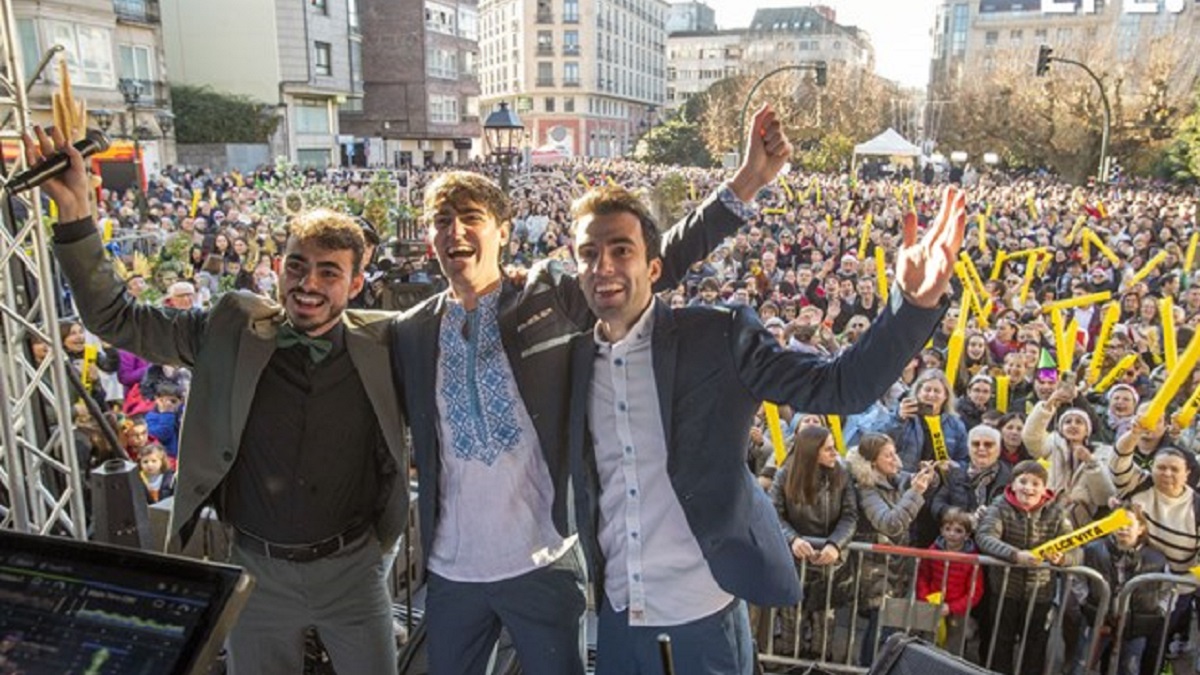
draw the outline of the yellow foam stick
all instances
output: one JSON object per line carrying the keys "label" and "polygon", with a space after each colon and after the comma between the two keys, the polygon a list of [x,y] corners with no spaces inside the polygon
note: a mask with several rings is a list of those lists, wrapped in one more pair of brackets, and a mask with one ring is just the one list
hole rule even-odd
{"label": "yellow foam stick", "polygon": [[986,217],[981,213],[977,215],[978,226],[979,248],[983,251],[988,251],[988,248],[986,240]]}
{"label": "yellow foam stick", "polygon": [[1087,214],[1078,216],[1067,236],[1067,244],[1073,243],[1079,230],[1087,221]]}
{"label": "yellow foam stick", "polygon": [[820,207],[822,204],[822,190],[821,185],[816,176],[814,176],[811,183],[815,186],[815,190],[816,206]]}
{"label": "yellow foam stick", "polygon": [[915,184],[909,185],[908,202],[908,208],[909,212],[916,213],[915,204],[915,193],[916,189]]}
{"label": "yellow foam stick", "polygon": [[1060,308],[1053,308],[1051,312],[1051,325],[1053,333],[1058,369],[1060,373],[1066,372],[1069,368],[1069,361],[1065,369],[1063,360],[1064,352],[1064,335],[1066,330],[1065,318]]}
{"label": "yellow foam stick", "polygon": [[840,415],[826,415],[826,420],[833,436],[835,442],[835,446],[839,453],[844,456],[847,452]]}
{"label": "yellow foam stick", "polygon": [[960,255],[960,260],[962,260],[966,271],[975,285],[975,291],[977,295],[981,297],[987,295],[987,290],[975,264],[972,258],[963,251]]}
{"label": "yellow foam stick", "polygon": [[979,302],[979,297],[975,297],[975,302],[978,312],[977,317],[980,328],[984,330],[989,329],[989,325],[990,317],[993,311],[994,305],[994,299],[989,296],[981,308],[978,304]]}
{"label": "yellow foam stick", "polygon": [[[953,388],[958,372],[965,341],[965,332],[957,330],[951,334],[948,343],[948,351],[946,367],[946,374],[951,388]],[[960,310],[960,318],[968,314],[968,308],[964,305]]]}
{"label": "yellow foam stick", "polygon": [[1102,393],[1107,391],[1125,371],[1134,366],[1138,358],[1137,354],[1127,354],[1093,387],[1093,391],[1097,393]]}
{"label": "yellow foam stick", "polygon": [[1019,297],[1019,302],[1022,306],[1026,303],[1038,261],[1038,255],[1034,254],[1029,256],[1027,259],[1024,275]]}
{"label": "yellow foam stick", "polygon": [[1105,205],[1102,200],[1097,200],[1097,209],[1102,219],[1108,219],[1108,213]]}
{"label": "yellow foam stick", "polygon": [[576,177],[577,180],[581,185],[585,191],[590,190],[591,186],[583,173],[579,172]]}
{"label": "yellow foam stick", "polygon": [[827,213],[825,217],[827,226],[830,232],[834,231],[833,230],[833,219],[832,214]]}
{"label": "yellow foam stick", "polygon": [[786,454],[782,429],[778,407],[775,403],[767,402],[763,402],[764,409],[768,425],[769,432],[773,447],[776,463],[776,467],[782,467]]}
{"label": "yellow foam stick", "polygon": [[1196,232],[1192,234],[1186,255],[1184,269],[1186,273],[1190,273],[1195,262],[1198,244],[1200,244],[1200,232]]}
{"label": "yellow foam stick", "polygon": [[201,189],[194,189],[192,193],[192,199],[190,209],[190,217],[194,218],[196,214],[198,209],[198,205],[201,197]]}
{"label": "yellow foam stick", "polygon": [[606,175],[606,179],[608,183],[611,187],[618,187],[618,185],[611,175]]}
{"label": "yellow foam stick", "polygon": [[1094,293],[1082,296],[1062,300],[1047,304],[1042,310],[1046,313],[1076,308],[1107,302],[1112,299],[1112,294],[1110,290],[1098,293]]}
{"label": "yellow foam stick", "polygon": [[860,234],[860,238],[858,252],[858,257],[860,261],[865,259],[868,245],[870,232],[873,224],[873,213],[868,213],[865,218]]}
{"label": "yellow foam stick", "polygon": [[996,408],[1002,413],[1007,413],[1009,405],[1010,381],[1009,376],[1004,375],[1000,375],[995,378],[996,390]]}
{"label": "yellow foam stick", "polygon": [[105,218],[102,236],[102,241],[106,244],[112,241],[113,233],[113,222],[111,219]]}
{"label": "yellow foam stick", "polygon": [[885,253],[884,248],[880,246],[875,248],[875,260],[876,276],[879,296],[885,304],[888,300],[888,281],[886,269]]}
{"label": "yellow foam stick", "polygon": [[1086,373],[1086,384],[1093,385],[1099,380],[1100,372],[1113,330],[1120,317],[1120,307],[1118,303],[1111,303],[1106,307],[1101,329],[1098,335],[1093,355]]}
{"label": "yellow foam stick", "polygon": [[1175,415],[1174,419],[1181,430],[1190,427],[1200,409],[1200,387],[1199,385],[1185,403]]}
{"label": "yellow foam stick", "polygon": [[1112,251],[1096,233],[1089,228],[1084,230],[1083,237],[1093,245],[1108,259],[1115,265],[1119,265],[1121,261],[1119,257]]}
{"label": "yellow foam stick", "polygon": [[57,221],[58,217],[58,211],[56,202],[53,200],[49,200],[49,215],[52,220]]}
{"label": "yellow foam stick", "polygon": [[1138,270],[1128,283],[1130,287],[1135,285],[1143,280],[1147,277],[1167,258],[1167,251],[1160,251],[1157,255],[1148,262],[1142,269]]}
{"label": "yellow foam stick", "polygon": [[1188,571],[1194,575],[1198,577],[1200,577],[1200,565],[1193,567]]}
{"label": "yellow foam stick", "polygon": [[765,215],[783,215],[787,213],[787,209],[778,207],[774,207],[770,208],[765,208],[760,211]]}
{"label": "yellow foam stick", "polygon": [[997,253],[991,272],[989,276],[989,280],[998,280],[1002,272],[1005,263],[1008,257],[1008,253],[1001,248]]}
{"label": "yellow foam stick", "polygon": [[[690,181],[689,184],[689,197],[691,201],[697,201],[697,193],[694,181]],[[779,179],[782,181],[782,177]]]}
{"label": "yellow foam stick", "polygon": [[1130,524],[1132,520],[1128,512],[1124,509],[1117,509],[1107,516],[1054,539],[1033,549],[1031,553],[1038,557],[1043,558],[1050,554],[1066,552],[1085,545]]}
{"label": "yellow foam stick", "polygon": [[1198,361],[1200,361],[1200,332],[1196,332],[1191,339],[1187,348],[1179,357],[1175,368],[1168,371],[1167,379],[1155,394],[1145,414],[1140,418],[1139,423],[1144,429],[1154,429],[1162,418],[1169,403],[1175,396],[1185,382],[1190,379]]}
{"label": "yellow foam stick", "polygon": [[98,358],[98,347],[93,344],[85,344],[83,352],[83,356],[80,376],[82,385],[85,390],[90,388],[92,370],[96,363]]}
{"label": "yellow foam stick", "polygon": [[947,444],[941,422],[940,416],[936,415],[925,416],[924,419],[929,430],[931,443],[933,448],[934,458],[937,462],[949,461],[950,457],[948,451]]}
{"label": "yellow foam stick", "polygon": [[1171,296],[1167,295],[1160,300],[1160,314],[1162,329],[1164,355],[1166,366],[1168,370],[1174,369],[1178,358],[1177,337],[1174,323],[1173,300]]}
{"label": "yellow foam stick", "polygon": [[1065,373],[1073,369],[1074,354],[1077,344],[1077,337],[1079,328],[1077,319],[1073,317],[1064,330],[1062,337],[1063,340],[1058,351],[1060,356],[1059,363],[1059,369],[1060,373]]}
{"label": "yellow foam stick", "polygon": [[1034,198],[1031,193],[1027,198],[1027,205],[1030,215],[1035,220],[1037,219],[1039,214],[1035,202]]}
{"label": "yellow foam stick", "polygon": [[783,188],[789,202],[790,203],[795,203],[795,196],[793,191],[784,176],[780,175],[778,179],[779,183]]}
{"label": "yellow foam stick", "polygon": [[1082,261],[1085,266],[1090,265],[1091,255],[1091,249],[1092,243],[1090,239],[1086,237],[1086,230],[1085,235],[1081,238],[1082,248]]}
{"label": "yellow foam stick", "polygon": [[853,207],[854,203],[853,199],[846,202],[846,204],[842,211],[841,216],[841,220],[844,221],[849,217],[850,212]]}

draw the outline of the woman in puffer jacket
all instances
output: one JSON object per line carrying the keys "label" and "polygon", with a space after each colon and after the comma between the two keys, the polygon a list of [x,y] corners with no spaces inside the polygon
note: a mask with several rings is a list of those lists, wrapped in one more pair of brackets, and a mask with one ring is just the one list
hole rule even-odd
{"label": "woman in puffer jacket", "polygon": [[[847,470],[840,461],[829,430],[819,426],[806,426],[795,434],[791,455],[776,474],[770,491],[785,538],[791,548],[803,586],[802,606],[805,622],[812,628],[808,651],[803,648],[805,640],[795,643],[795,611],[783,610],[781,653],[816,653],[827,651],[834,607],[842,605],[850,598],[852,577],[850,566],[845,564],[847,548],[854,535],[858,518],[857,503],[853,485]],[[806,626],[802,624],[800,633],[803,638]]]}
{"label": "woman in puffer jacket", "polygon": [[955,413],[956,400],[945,374],[938,370],[930,369],[920,373],[912,386],[909,396],[900,400],[886,432],[895,442],[904,469],[911,472],[919,470],[921,462],[935,459],[935,452],[929,432],[929,417],[937,417],[943,432],[948,456],[960,466],[965,466],[968,460],[967,441],[967,429],[961,418]]}
{"label": "woman in puffer jacket", "polygon": [[1070,393],[1061,389],[1054,392],[1050,398],[1035,405],[1027,420],[1022,434],[1025,445],[1034,459],[1049,459],[1049,488],[1056,493],[1061,493],[1060,501],[1067,509],[1073,523],[1079,527],[1097,518],[1117,492],[1108,464],[1114,455],[1111,446],[1095,444],[1091,440],[1092,420],[1085,410],[1069,407],[1058,416],[1056,432],[1047,432],[1060,406],[1071,402]]}
{"label": "woman in puffer jacket", "polygon": [[[924,495],[936,476],[932,465],[926,465],[920,472],[913,474],[903,471],[894,443],[890,438],[881,434],[865,434],[858,447],[847,454],[847,462],[855,482],[858,495],[859,521],[856,540],[874,544],[909,545],[909,530],[925,502]],[[876,649],[880,608],[885,597],[906,597],[914,575],[913,560],[870,554],[861,558],[859,573],[859,613],[866,611],[868,619],[866,633],[861,644],[860,665],[870,666]]]}

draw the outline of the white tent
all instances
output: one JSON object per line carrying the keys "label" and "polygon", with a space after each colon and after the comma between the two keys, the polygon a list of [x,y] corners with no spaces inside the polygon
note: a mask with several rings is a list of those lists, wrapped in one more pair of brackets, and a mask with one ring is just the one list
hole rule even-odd
{"label": "white tent", "polygon": [[857,167],[858,156],[884,156],[894,158],[915,158],[921,155],[920,148],[908,141],[892,128],[888,128],[887,130],[867,142],[856,145],[854,151],[853,166]]}

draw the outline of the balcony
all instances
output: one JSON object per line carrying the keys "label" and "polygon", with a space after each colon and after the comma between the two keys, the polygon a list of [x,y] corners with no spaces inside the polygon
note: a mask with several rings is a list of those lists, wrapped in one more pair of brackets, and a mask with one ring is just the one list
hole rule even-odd
{"label": "balcony", "polygon": [[545,78],[539,77],[536,81],[536,86],[541,87],[554,87],[555,83],[553,78]]}
{"label": "balcony", "polygon": [[536,16],[536,24],[554,24],[554,18],[553,13],[549,12],[538,12]]}
{"label": "balcony", "polygon": [[573,80],[564,80],[563,85],[565,87],[572,88],[576,88],[580,87],[580,82],[577,78]]}
{"label": "balcony", "polygon": [[568,44],[563,46],[563,54],[566,56],[578,56],[580,53],[580,46],[577,44]]}
{"label": "balcony", "polygon": [[555,54],[553,45],[547,44],[539,44],[537,47],[537,52],[536,52],[538,56],[552,56]]}
{"label": "balcony", "polygon": [[158,0],[113,0],[114,11],[118,20],[137,23],[156,24],[160,23],[160,9]]}

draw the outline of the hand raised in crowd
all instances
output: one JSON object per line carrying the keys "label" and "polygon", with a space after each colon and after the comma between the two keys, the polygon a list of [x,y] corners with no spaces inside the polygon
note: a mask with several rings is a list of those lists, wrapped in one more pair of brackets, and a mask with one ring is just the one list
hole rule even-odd
{"label": "hand raised in crowd", "polygon": [[900,400],[898,407],[898,415],[901,420],[907,420],[918,415],[919,409],[919,403],[915,398],[907,397]]}
{"label": "hand raised in crowd", "polygon": [[86,217],[90,214],[88,195],[90,187],[85,168],[85,162],[80,152],[67,142],[61,130],[54,127],[49,135],[39,126],[32,128],[36,138],[26,130],[22,135],[25,157],[27,166],[33,166],[52,154],[59,152],[66,154],[70,159],[70,166],[67,171],[42,183],[41,188],[57,205],[59,213],[59,222],[70,222]]}
{"label": "hand raised in crowd", "polygon": [[919,307],[930,308],[936,307],[948,290],[963,239],[966,221],[966,200],[964,192],[954,187],[948,187],[944,193],[943,203],[937,218],[919,242],[917,238],[917,222],[915,214],[909,214],[905,217],[903,231],[903,246],[897,251],[896,278],[901,291],[909,302]]}
{"label": "hand raised in crowd", "polygon": [[747,129],[746,154],[740,167],[730,182],[730,187],[737,197],[745,202],[751,202],[760,190],[774,181],[786,163],[790,160],[793,150],[792,146],[783,131],[782,125],[775,112],[769,104],[765,104],[755,112],[748,130]]}
{"label": "hand raised in crowd", "polygon": [[914,475],[909,486],[922,495],[928,490],[933,480],[935,473],[935,467],[931,464],[925,466],[918,472]]}

